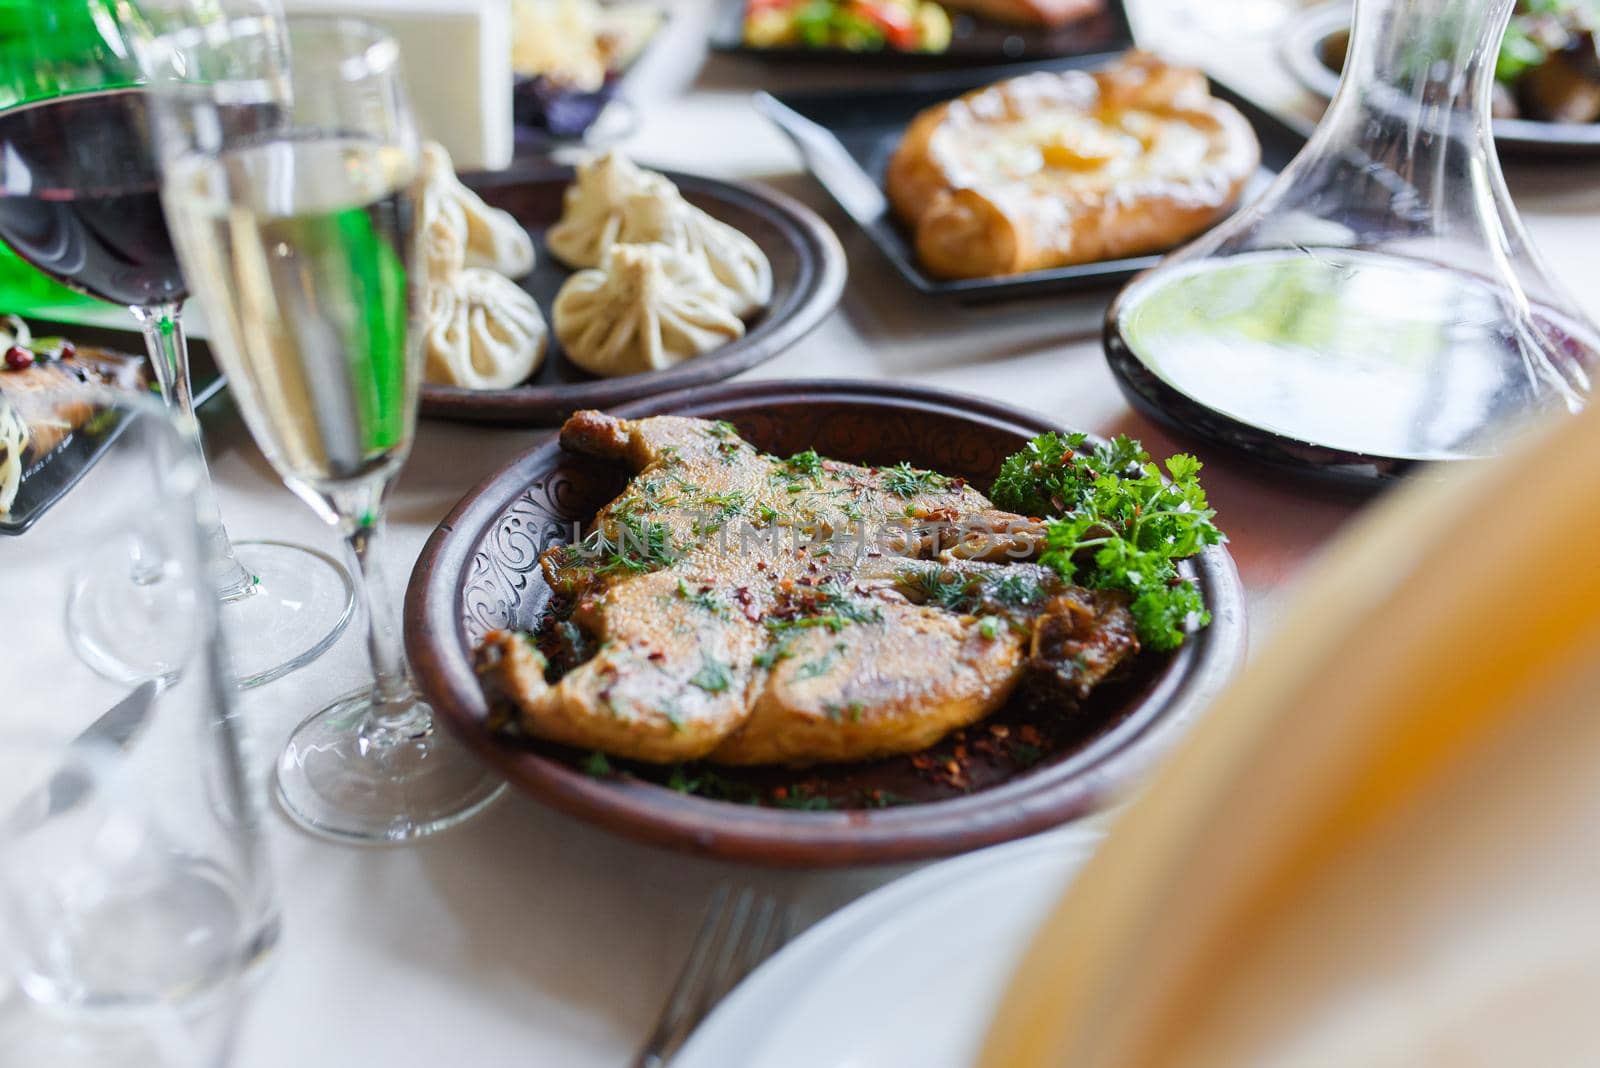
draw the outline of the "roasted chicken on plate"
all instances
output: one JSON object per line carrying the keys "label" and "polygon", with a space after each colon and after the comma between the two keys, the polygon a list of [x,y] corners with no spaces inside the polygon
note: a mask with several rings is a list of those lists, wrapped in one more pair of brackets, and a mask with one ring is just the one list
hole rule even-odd
{"label": "roasted chicken on plate", "polygon": [[726,423],[667,416],[628,421],[590,411],[575,414],[561,430],[564,448],[625,463],[635,474],[623,493],[601,510],[584,541],[547,550],[541,563],[560,605],[537,633],[492,632],[479,653],[485,687],[517,729],[533,737],[654,763],[704,759],[729,764],[845,762],[916,751],[1018,699],[1071,705],[1124,665],[1140,647],[1122,592],[1076,588],[1037,563],[1040,523],[1000,510],[965,481],[903,465],[875,468],[826,459],[809,450],[786,459],[763,454]]}

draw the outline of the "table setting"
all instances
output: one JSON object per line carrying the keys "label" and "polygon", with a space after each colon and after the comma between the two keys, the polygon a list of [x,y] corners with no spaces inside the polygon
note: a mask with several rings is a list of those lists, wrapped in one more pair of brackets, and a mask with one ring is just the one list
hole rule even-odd
{"label": "table setting", "polygon": [[1600,941],[1582,903],[1597,831],[1587,775],[1600,593],[1585,541],[1600,505],[1590,365],[1600,344],[1590,247],[1600,228],[1587,142],[1599,12],[1585,0],[1252,0],[1226,12],[1197,1],[616,0],[0,0],[0,587],[14,618],[0,677],[0,1064],[242,1068],[360,1064],[802,1066],[1588,1063]]}

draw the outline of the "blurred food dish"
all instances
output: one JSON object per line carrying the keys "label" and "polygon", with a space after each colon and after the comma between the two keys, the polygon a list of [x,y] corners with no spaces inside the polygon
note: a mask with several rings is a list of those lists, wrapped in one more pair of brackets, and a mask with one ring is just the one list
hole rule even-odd
{"label": "blurred food dish", "polygon": [[915,250],[924,269],[941,279],[991,277],[1137,255],[1171,247],[1204,230],[1230,211],[1261,162],[1261,147],[1248,121],[1233,106],[1212,96],[1203,74],[1136,52],[1098,71],[1037,72],[1002,81],[922,111],[911,123],[887,168],[886,187],[898,218],[913,233]]}
{"label": "blurred food dish", "polygon": [[[1600,54],[1596,47],[1596,30],[1600,25],[1600,6],[1592,0],[1517,0],[1497,61],[1493,105],[1494,117],[1557,123],[1591,123],[1600,118]],[[1319,58],[1334,74],[1342,71],[1350,43],[1348,28],[1329,33],[1318,45]],[[1417,45],[1418,62],[1426,62],[1431,51],[1426,41]]]}
{"label": "blurred food dish", "polygon": [[614,97],[618,81],[659,31],[665,16],[655,4],[632,2],[604,4],[591,0],[513,0],[512,67],[515,79],[513,110],[518,126],[539,130],[556,139],[579,139],[591,128]]}
{"label": "blurred food dish", "polygon": [[[1594,33],[1600,24],[1600,5],[1593,0],[1518,0],[1497,62],[1493,98],[1495,144],[1503,156],[1592,158],[1600,154],[1600,58]],[[1336,92],[1349,44],[1350,5],[1334,3],[1311,10],[1288,23],[1280,49],[1284,63],[1303,86],[1325,99]],[[1419,62],[1425,62],[1429,53],[1426,41],[1415,46]]]}
{"label": "blurred food dish", "polygon": [[1059,27],[1101,12],[1105,6],[1105,0],[943,0],[948,7],[1004,23],[1025,26]]}
{"label": "blurred food dish", "polygon": [[[82,343],[59,336],[35,336],[29,326],[16,316],[0,317],[0,535],[20,535],[28,530],[89,471],[114,441],[125,421],[94,398],[94,393],[110,389],[143,392],[150,387],[146,360],[89,342],[89,336],[122,337],[122,331],[74,330]],[[202,358],[195,370],[195,404],[202,405],[219,391],[223,382]]]}
{"label": "blurred food dish", "polygon": [[74,387],[93,385],[133,390],[143,388],[143,359],[102,350],[80,350],[71,342],[61,337],[33,338],[29,326],[17,316],[9,315],[0,320],[0,519],[9,516],[25,479],[80,430],[92,434],[103,428],[93,425],[98,409],[86,392],[74,396]]}
{"label": "blurred food dish", "polygon": [[723,0],[709,37],[712,50],[772,61],[851,60],[869,56],[873,65],[981,65],[1114,52],[1131,46],[1134,38],[1121,0]]}
{"label": "blurred food dish", "polygon": [[902,52],[943,53],[949,46],[952,34],[951,20],[943,7],[931,0],[747,0],[743,32],[743,42],[757,49],[788,47],[831,48],[854,52],[875,52],[887,49]]}

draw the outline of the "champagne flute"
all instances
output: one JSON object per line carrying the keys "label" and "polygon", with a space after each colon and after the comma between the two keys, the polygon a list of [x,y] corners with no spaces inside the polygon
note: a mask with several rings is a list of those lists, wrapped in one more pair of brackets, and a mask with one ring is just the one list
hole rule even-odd
{"label": "champagne flute", "polygon": [[[257,443],[290,488],[341,531],[359,573],[358,594],[367,611],[374,683],[312,716],[296,729],[278,763],[277,795],[285,811],[306,829],[349,842],[404,841],[429,834],[465,819],[489,803],[503,785],[441,729],[409,681],[381,558],[385,498],[413,442],[421,355],[414,319],[420,306],[411,191],[418,165],[417,136],[398,70],[399,54],[395,40],[356,20],[309,18],[237,20],[213,31],[183,30],[156,41],[160,137],[165,169],[163,197],[182,260],[212,325],[214,346]],[[229,128],[221,112],[241,102],[275,104],[281,122],[267,133]],[[287,83],[250,74],[280,35],[288,48]]]}
{"label": "champagne flute", "polygon": [[[187,288],[161,211],[158,166],[150,136],[149,102],[136,47],[152,31],[147,10],[114,0],[36,0],[8,8],[0,30],[0,66],[12,75],[0,99],[12,105],[0,110],[0,239],[30,264],[76,291],[129,308],[141,327],[161,395],[188,420],[193,414],[187,347],[180,312]],[[215,582],[224,600],[224,627],[234,635],[236,677],[246,686],[268,682],[314,659],[331,646],[353,615],[353,591],[348,573],[328,555],[274,540],[231,543],[220,524],[213,526]],[[148,676],[148,664],[118,652],[146,609],[151,578],[147,568],[121,563],[96,576],[74,607],[72,641],[112,675],[130,680]],[[271,114],[237,107],[227,114],[228,122],[251,127],[271,120]],[[168,6],[163,17],[193,19],[199,9]],[[223,0],[214,10],[243,0]]]}

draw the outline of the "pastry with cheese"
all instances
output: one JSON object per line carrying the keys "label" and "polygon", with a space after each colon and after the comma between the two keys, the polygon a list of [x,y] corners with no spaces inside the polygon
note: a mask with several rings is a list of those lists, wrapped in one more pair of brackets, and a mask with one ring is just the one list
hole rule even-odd
{"label": "pastry with cheese", "polygon": [[929,273],[946,278],[989,277],[1143,254],[1171,247],[1208,228],[1232,208],[1259,164],[1261,148],[1247,120],[1230,105],[1211,96],[1203,74],[1132,52],[1119,63],[1099,71],[1040,71],[997,83],[921,112],[911,124],[888,167],[887,190],[896,214],[912,232],[918,258]]}

